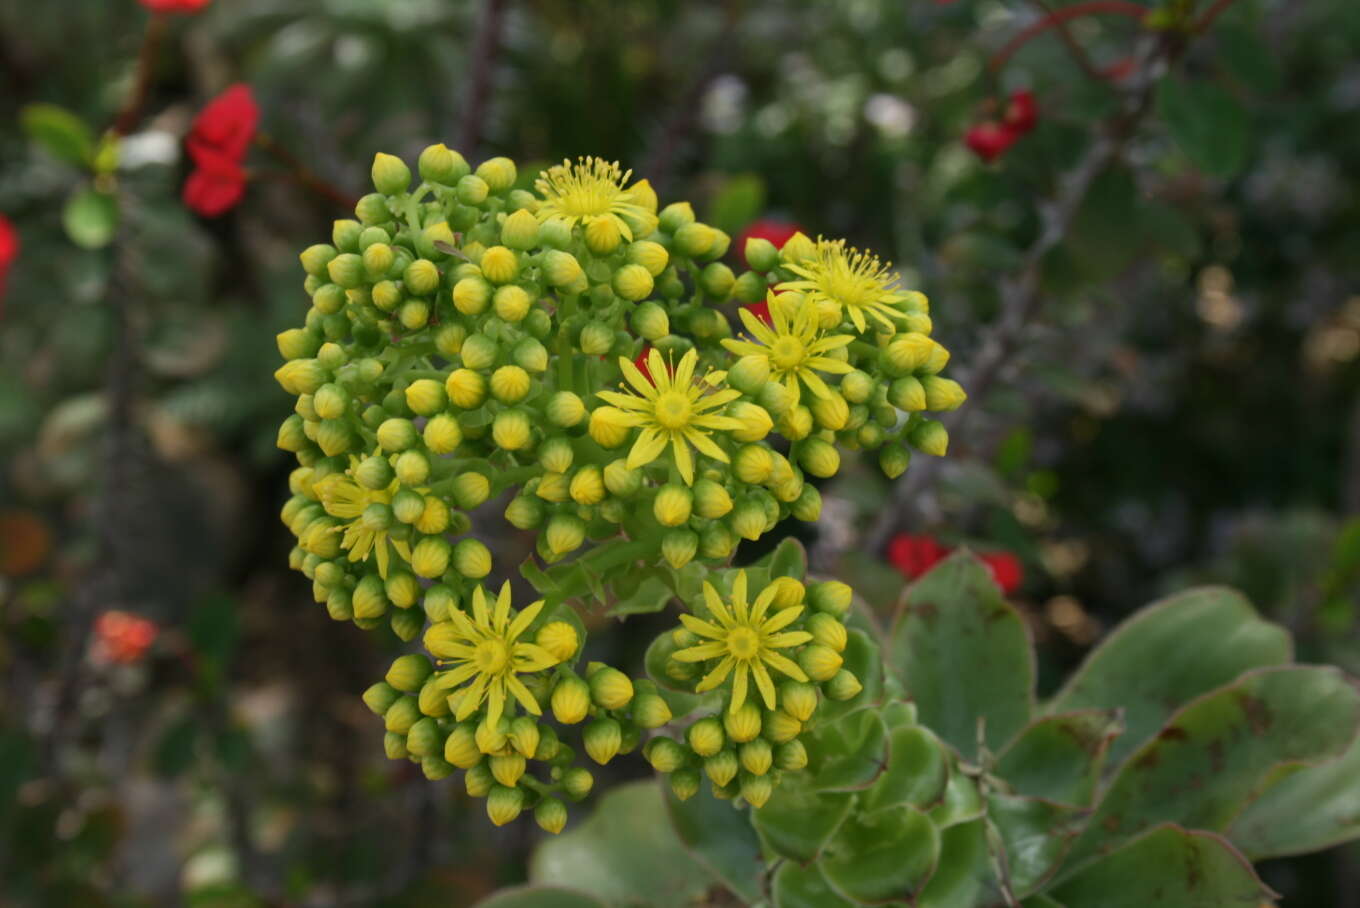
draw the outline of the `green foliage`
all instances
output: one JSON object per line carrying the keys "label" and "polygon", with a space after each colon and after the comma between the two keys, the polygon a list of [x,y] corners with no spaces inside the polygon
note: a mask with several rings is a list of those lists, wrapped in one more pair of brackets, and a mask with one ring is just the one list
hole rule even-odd
{"label": "green foliage", "polygon": [[1158,111],[1182,150],[1194,164],[1213,176],[1231,177],[1242,167],[1247,157],[1250,125],[1245,110],[1226,90],[1211,82],[1171,77],[1159,83],[1157,95]]}

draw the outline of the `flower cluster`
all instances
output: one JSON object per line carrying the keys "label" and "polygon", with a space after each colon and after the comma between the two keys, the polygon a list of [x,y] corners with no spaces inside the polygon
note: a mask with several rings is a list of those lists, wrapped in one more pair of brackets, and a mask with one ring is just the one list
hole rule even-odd
{"label": "flower cluster", "polygon": [[159,629],[155,622],[134,614],[118,610],[109,610],[100,614],[95,620],[91,655],[98,662],[118,664],[132,664],[141,660],[159,634]]}
{"label": "flower cluster", "polygon": [[[816,520],[822,501],[812,481],[838,473],[843,449],[872,451],[890,478],[906,470],[913,449],[940,456],[948,443],[943,426],[926,413],[957,408],[964,391],[941,374],[950,354],[933,338],[925,296],[902,289],[889,265],[840,241],[794,234],[779,246],[754,236],[741,251],[749,270],[737,276],[724,262],[729,236],[699,221],[684,201],[662,206],[648,183],[599,158],[567,161],[527,180],[506,157],[471,166],[455,151],[436,144],[419,155],[419,185],[403,161],[380,153],[372,168],[375,191],[357,201],[355,219],[336,221],[330,241],[301,253],[310,307],[303,326],[280,333],[278,382],[298,399],[277,440],[299,460],[281,516],[299,540],[291,556],[333,618],[370,628],[386,622],[403,641],[423,637],[429,653],[454,667],[429,672],[438,694],[387,684],[405,699],[376,698],[389,725],[389,751],[419,760],[431,775],[459,765],[429,743],[482,732],[483,757],[547,759],[560,778],[501,786],[492,818],[504,817],[586,770],[565,767],[571,750],[507,745],[496,736],[502,723],[535,722],[545,702],[571,701],[597,713],[585,730],[585,751],[600,762],[637,745],[667,704],[652,688],[601,665],[575,676],[558,608],[561,598],[585,598],[585,588],[511,616],[504,592],[488,613],[481,585],[492,571],[492,553],[472,532],[472,512],[501,494],[508,524],[535,535],[537,557],[554,571],[589,565],[594,597],[625,599],[641,571],[662,572],[679,597],[682,569],[705,577],[728,566],[740,541],[759,539],[783,519]],[[773,672],[786,684],[848,686],[820,634],[828,615],[804,612],[802,586],[725,604],[688,617],[706,631],[751,627],[761,659],[707,657],[726,637],[709,635],[680,662],[729,690],[738,713],[763,702],[775,717]],[[422,699],[450,715],[420,713]],[[470,778],[482,778],[467,752]]]}
{"label": "flower cluster", "polygon": [[696,694],[719,690],[720,708],[687,726],[682,740],[656,735],[646,744],[645,755],[654,768],[669,775],[673,792],[683,800],[696,793],[705,774],[716,796],[729,799],[738,796],[758,808],[768,799],[782,772],[802,770],[808,763],[808,753],[799,736],[814,718],[821,697],[847,701],[863,690],[858,678],[843,665],[848,636],[844,621],[851,603],[851,588],[834,580],[807,586],[792,577],[779,577],[752,596],[745,570],[731,574],[731,593],[725,598],[711,582],[704,582],[702,607],[680,616],[681,625],[660,642],[665,652],[664,672],[671,685]]}
{"label": "flower cluster", "polygon": [[965,135],[965,144],[983,161],[989,163],[997,159],[1026,134],[1034,128],[1038,120],[1038,110],[1033,93],[1028,90],[1019,90],[1010,95],[999,119],[989,119],[971,127]]}
{"label": "flower cluster", "polygon": [[257,129],[259,110],[249,86],[238,83],[230,87],[202,109],[195,119],[186,141],[189,155],[195,165],[183,188],[183,198],[186,205],[204,217],[216,217],[233,208],[244,195],[247,179],[243,163]]}

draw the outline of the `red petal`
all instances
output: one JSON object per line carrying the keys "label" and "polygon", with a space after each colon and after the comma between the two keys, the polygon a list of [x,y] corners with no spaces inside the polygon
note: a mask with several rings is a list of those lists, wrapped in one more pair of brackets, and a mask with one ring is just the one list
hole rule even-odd
{"label": "red petal", "polygon": [[245,190],[246,180],[244,171],[232,161],[219,156],[210,156],[205,164],[195,169],[185,182],[182,195],[185,204],[194,211],[206,217],[216,217],[231,209],[241,200]]}
{"label": "red petal", "polygon": [[965,136],[965,144],[985,162],[992,162],[1008,149],[1020,136],[1006,125],[988,121],[977,125],[969,129]]}
{"label": "red petal", "polygon": [[1017,590],[1023,581],[1023,566],[1017,557],[1009,552],[993,552],[981,555],[981,560],[991,571],[994,579],[1003,592],[1009,594]]}
{"label": "red petal", "polygon": [[910,580],[925,573],[947,555],[949,550],[932,537],[923,535],[899,534],[889,542],[887,554],[889,562]]}
{"label": "red petal", "polygon": [[1037,105],[1032,91],[1026,90],[1012,92],[1005,111],[1004,118],[1004,125],[1016,133],[1024,133],[1033,129],[1037,122]]}
{"label": "red petal", "polygon": [[259,110],[249,86],[241,82],[230,87],[202,109],[196,118],[186,141],[191,155],[201,165],[205,156],[212,153],[225,156],[237,162],[243,159],[255,134],[259,117]]}

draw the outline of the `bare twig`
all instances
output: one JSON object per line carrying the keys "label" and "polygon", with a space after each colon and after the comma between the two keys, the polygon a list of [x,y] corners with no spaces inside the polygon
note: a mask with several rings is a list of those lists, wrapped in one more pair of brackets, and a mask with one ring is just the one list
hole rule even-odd
{"label": "bare twig", "polygon": [[[1099,68],[1095,66],[1088,55],[1074,36],[1066,20],[1055,20],[1054,27],[1073,60],[1088,78],[1098,81],[1103,81],[1104,77]],[[1055,12],[1046,0],[1031,0],[1046,17],[1053,17]]]}
{"label": "bare twig", "polygon": [[[1093,182],[1121,153],[1147,111],[1156,77],[1156,61],[1166,48],[1161,38],[1148,37],[1139,50],[1135,73],[1120,111],[1104,123],[1096,139],[1076,166],[1062,179],[1055,199],[1042,210],[1043,226],[1039,235],[1028,249],[1016,274],[1002,286],[1002,311],[962,381],[972,400],[981,401],[1018,350],[1029,326],[1042,309],[1045,299],[1041,292],[1042,265],[1048,254],[1063,242]],[[864,548],[872,553],[881,549],[895,529],[903,512],[938,471],[939,459],[932,459],[913,468],[895,488],[890,502],[881,509],[865,539]],[[966,409],[950,413],[943,421],[953,435],[967,415]]]}
{"label": "bare twig", "polygon": [[256,144],[264,151],[281,163],[286,169],[290,178],[319,196],[345,209],[352,209],[358,203],[356,199],[319,176],[294,154],[266,133],[261,132],[256,135]]}
{"label": "bare twig", "polygon": [[1084,16],[1102,14],[1127,16],[1141,20],[1148,12],[1150,8],[1122,0],[1093,0],[1089,2],[1080,3],[1057,10],[1023,29],[994,55],[988,65],[993,72],[1001,69],[1014,53],[1036,36],[1049,28],[1065,28],[1065,22]]}
{"label": "bare twig", "polygon": [[481,141],[488,107],[495,61],[499,50],[504,12],[509,0],[484,0],[473,48],[459,140],[460,150],[474,155]]}

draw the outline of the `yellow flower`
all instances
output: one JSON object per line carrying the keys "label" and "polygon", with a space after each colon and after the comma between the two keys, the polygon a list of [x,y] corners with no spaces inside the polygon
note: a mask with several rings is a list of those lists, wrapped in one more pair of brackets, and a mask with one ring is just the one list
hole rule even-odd
{"label": "yellow flower", "polygon": [[600,391],[597,395],[622,412],[615,417],[621,424],[642,428],[627,458],[626,468],[633,469],[653,462],[670,443],[676,466],[686,483],[693,484],[694,467],[690,444],[704,455],[728,463],[730,458],[709,436],[707,430],[728,431],[743,427],[738,420],[712,412],[740,396],[736,389],[717,389],[712,374],[696,381],[694,375],[699,355],[693,350],[686,352],[672,372],[658,350],[652,349],[646,362],[650,375],[646,375],[624,356],[619,359],[620,367],[636,394]]}
{"label": "yellow flower", "polygon": [[705,640],[699,644],[676,652],[673,658],[683,662],[701,662],[716,659],[721,660],[696,687],[697,692],[712,690],[733,675],[729,712],[738,711],[746,700],[749,678],[753,677],[766,707],[772,710],[776,708],[776,691],[769,669],[774,669],[798,681],[807,681],[807,677],[797,663],[777,651],[805,643],[813,638],[807,631],[782,631],[800,616],[804,605],[789,606],[767,617],[767,613],[779,590],[774,586],[766,587],[748,606],[746,572],[740,571],[734,581],[731,605],[725,605],[714,587],[705,581],[703,592],[712,621],[684,613],[679,617],[685,627]]}
{"label": "yellow flower", "polygon": [[508,696],[512,696],[532,714],[541,716],[542,710],[533,695],[516,675],[543,670],[561,661],[541,646],[519,639],[544,607],[544,601],[537,601],[516,614],[512,613],[510,584],[506,581],[496,599],[493,609],[488,606],[486,594],[480,586],[475,589],[472,598],[473,613],[471,617],[461,610],[451,610],[449,621],[433,625],[424,636],[425,647],[443,663],[455,667],[439,674],[436,682],[442,690],[465,685],[454,716],[459,722],[467,719],[485,702],[487,706],[486,724],[494,729],[503,713]]}
{"label": "yellow flower", "polygon": [[806,296],[807,303],[815,306],[823,300],[838,305],[860,332],[866,331],[867,316],[872,318],[884,329],[892,333],[897,329],[892,317],[902,314],[898,306],[909,297],[898,286],[899,278],[873,254],[847,247],[844,240],[831,241],[819,238],[812,257],[785,266],[804,279],[782,283],[780,290],[802,291]]}
{"label": "yellow flower", "polygon": [[[370,490],[361,486],[346,474],[332,474],[313,484],[313,490],[328,514],[347,522],[333,528],[330,532],[344,531],[340,546],[349,552],[348,561],[365,561],[371,554],[375,555],[380,576],[386,579],[390,562],[389,547],[408,562],[413,555],[407,543],[389,536],[387,529],[393,519],[387,507],[401,484],[395,479],[387,488],[379,490]],[[359,458],[351,457],[350,473],[359,465]]]}
{"label": "yellow flower", "polygon": [[633,239],[633,232],[625,217],[639,224],[655,223],[655,216],[636,200],[636,192],[622,188],[632,172],[620,169],[620,164],[593,157],[581,157],[574,165],[569,159],[541,173],[534,186],[544,200],[535,213],[540,222],[558,217],[574,227],[579,224],[588,228],[593,221],[600,219],[612,221],[619,232],[630,243]]}
{"label": "yellow flower", "polygon": [[751,339],[723,339],[721,345],[738,356],[754,355],[768,359],[771,378],[782,382],[791,395],[793,405],[800,400],[800,384],[806,385],[817,397],[828,398],[831,392],[817,371],[842,374],[852,371],[852,366],[847,362],[827,356],[829,352],[849,345],[854,339],[848,335],[823,336],[815,306],[804,300],[794,302],[786,295],[770,293],[768,301],[771,323],[766,323],[746,307],[741,307],[738,311]]}

